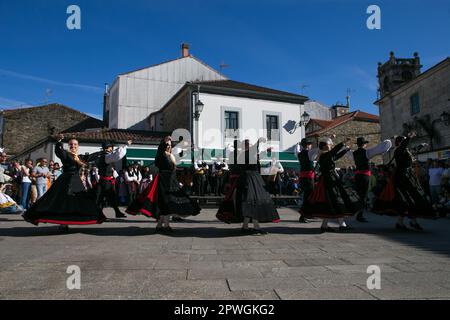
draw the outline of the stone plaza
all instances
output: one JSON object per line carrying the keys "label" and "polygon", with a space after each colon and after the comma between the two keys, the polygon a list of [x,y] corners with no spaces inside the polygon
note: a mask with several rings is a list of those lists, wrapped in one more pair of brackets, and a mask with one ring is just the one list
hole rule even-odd
{"label": "stone plaza", "polygon": [[[227,225],[215,220],[215,209],[204,209],[200,215],[172,225],[175,231],[171,234],[155,234],[155,221],[139,216],[119,220],[113,219],[101,225],[71,227],[69,233],[61,233],[55,225],[34,226],[24,222],[19,215],[1,215],[0,220],[0,299],[236,299],[289,299],[450,299],[450,220],[446,218],[422,221],[424,232],[394,230],[394,218],[366,215],[371,223],[364,224],[348,219],[354,229],[349,233],[319,233],[320,220],[314,220],[308,224],[299,224],[296,208],[279,208],[282,223],[263,225],[270,234],[265,236],[242,235],[239,225]],[[67,284],[69,266],[79,266],[81,274],[81,289],[69,290]],[[366,270],[374,264],[381,269],[381,289],[368,289],[367,280],[371,275]],[[106,209],[106,215],[113,217],[112,210]]]}

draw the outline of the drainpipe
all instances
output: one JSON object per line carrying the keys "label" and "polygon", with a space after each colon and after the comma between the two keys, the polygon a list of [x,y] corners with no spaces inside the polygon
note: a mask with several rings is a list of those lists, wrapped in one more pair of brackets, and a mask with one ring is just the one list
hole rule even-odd
{"label": "drainpipe", "polygon": [[193,120],[193,102],[192,104],[193,98],[193,92],[192,87],[189,87],[189,93],[188,91],[189,101],[189,130],[191,138],[191,162],[193,167],[195,161],[194,158],[194,138],[193,127],[194,129]]}

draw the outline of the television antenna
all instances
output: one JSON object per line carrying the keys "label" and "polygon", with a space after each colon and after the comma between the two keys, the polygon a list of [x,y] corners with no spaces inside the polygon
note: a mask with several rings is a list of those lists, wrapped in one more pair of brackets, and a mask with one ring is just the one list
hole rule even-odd
{"label": "television antenna", "polygon": [[48,88],[47,88],[45,92],[45,104],[48,104],[49,102],[49,98],[52,94],[53,93],[52,89]]}
{"label": "television antenna", "polygon": [[307,84],[301,84],[300,87],[302,96],[304,94],[305,88],[307,88],[311,86]]}
{"label": "television antenna", "polygon": [[225,63],[223,60],[222,61],[219,66],[220,71],[221,71],[225,68],[229,67],[230,65]]}

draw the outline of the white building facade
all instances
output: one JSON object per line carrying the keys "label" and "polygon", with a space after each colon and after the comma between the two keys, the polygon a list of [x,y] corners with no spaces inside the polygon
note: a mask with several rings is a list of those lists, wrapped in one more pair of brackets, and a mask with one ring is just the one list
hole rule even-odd
{"label": "white building facade", "polygon": [[160,110],[181,88],[186,82],[197,81],[220,80],[226,79],[226,77],[196,58],[189,54],[189,46],[183,43],[181,58],[126,73],[121,74],[117,76],[107,93],[108,96],[104,104],[104,117],[108,123],[108,127],[112,129],[121,129],[150,130],[148,122],[144,121],[151,113]]}
{"label": "white building facade", "polygon": [[[208,161],[221,157],[226,157],[226,148],[232,146],[235,139],[240,140],[249,139],[252,144],[262,137],[267,139],[266,147],[270,147],[275,156],[279,157],[287,166],[298,167],[298,162],[293,151],[296,144],[305,136],[304,126],[298,125],[305,110],[304,104],[307,98],[303,96],[229,80],[209,81],[186,84],[161,110],[150,115],[148,122],[156,126],[155,131],[173,132],[172,136],[176,140],[182,135],[184,141],[193,141],[196,150],[195,157]],[[195,105],[199,100],[204,107],[199,114],[195,115]],[[186,155],[186,161],[190,161],[190,156]],[[184,129],[179,131],[173,131],[177,129]]]}

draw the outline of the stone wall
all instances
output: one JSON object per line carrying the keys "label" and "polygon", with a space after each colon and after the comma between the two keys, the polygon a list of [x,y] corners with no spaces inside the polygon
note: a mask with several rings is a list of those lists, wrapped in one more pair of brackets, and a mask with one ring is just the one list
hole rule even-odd
{"label": "stone wall", "polygon": [[[335,144],[339,143],[343,141],[348,137],[352,139],[352,149],[356,149],[356,139],[361,136],[366,138],[369,142],[368,147],[374,146],[380,142],[380,124],[375,122],[371,122],[358,120],[352,120],[342,124],[323,133],[319,136],[308,137],[316,142],[313,146],[317,146],[320,139],[324,137],[328,137],[334,134],[337,136],[334,140]],[[342,168],[352,166],[354,166],[354,162],[347,158],[348,157],[344,157],[337,161],[337,167]],[[370,160],[377,164],[383,164],[382,156],[378,156]]]}
{"label": "stone wall", "polygon": [[101,121],[93,118],[85,114],[62,105],[54,104],[44,106],[10,110],[3,111],[3,145],[8,155],[13,156],[33,145],[37,142],[47,137],[72,128],[80,130],[84,127],[83,123],[88,123],[92,127],[101,127]]}
{"label": "stone wall", "polygon": [[[419,78],[404,85],[396,91],[384,97],[379,103],[381,129],[383,138],[387,138],[396,135],[405,135],[408,130],[412,130],[417,131],[418,137],[411,142],[411,147],[420,143],[428,143],[429,147],[422,151],[431,151],[431,146],[434,150],[441,149],[450,148],[450,126],[446,126],[440,119],[440,115],[444,112],[450,112],[450,59],[447,60],[422,74]],[[416,114],[411,114],[411,103],[410,99],[413,94],[418,94],[419,98],[420,112]],[[434,128],[434,140],[428,134],[421,123]]]}

